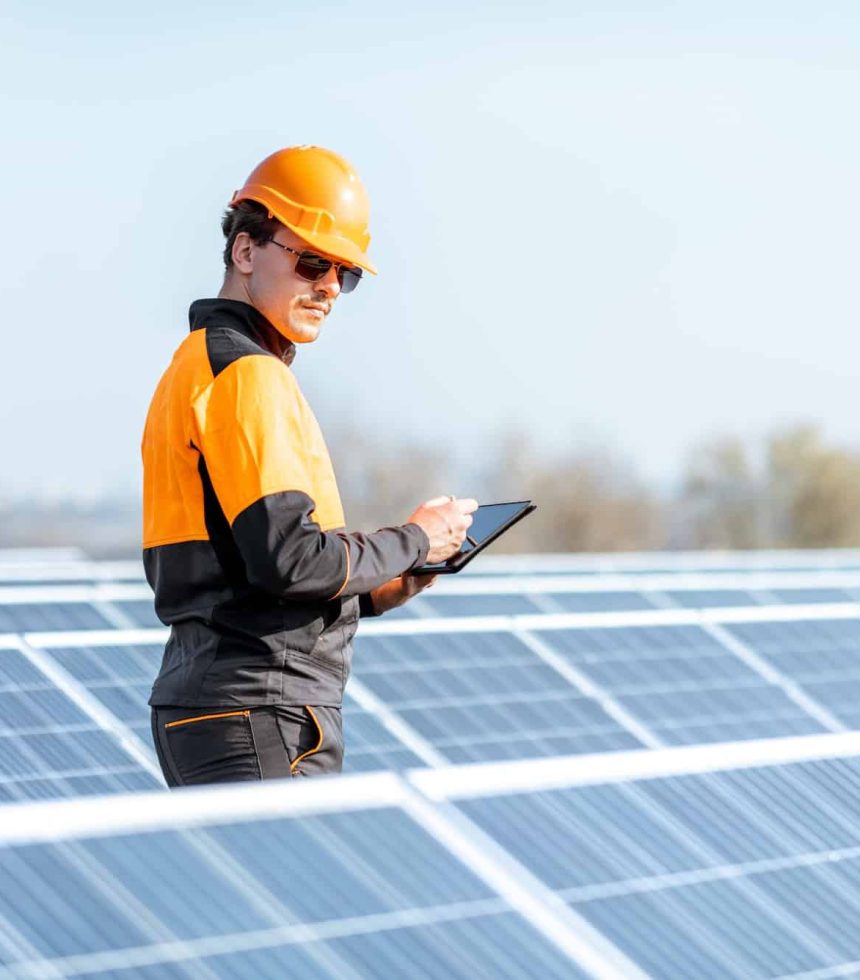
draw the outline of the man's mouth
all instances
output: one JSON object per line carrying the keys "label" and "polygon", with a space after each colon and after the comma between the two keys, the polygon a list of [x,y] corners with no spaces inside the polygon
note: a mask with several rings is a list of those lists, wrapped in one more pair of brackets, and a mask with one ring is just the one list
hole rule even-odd
{"label": "man's mouth", "polygon": [[303,309],[313,315],[317,320],[323,320],[329,311],[325,306],[319,305],[304,305]]}

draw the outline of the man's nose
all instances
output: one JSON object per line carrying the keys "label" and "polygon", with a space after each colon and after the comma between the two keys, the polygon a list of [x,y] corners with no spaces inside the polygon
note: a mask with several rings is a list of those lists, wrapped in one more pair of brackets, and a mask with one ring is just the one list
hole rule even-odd
{"label": "man's nose", "polygon": [[334,265],[324,276],[314,284],[317,291],[324,294],[328,298],[333,300],[337,297],[341,290],[337,275],[337,268]]}

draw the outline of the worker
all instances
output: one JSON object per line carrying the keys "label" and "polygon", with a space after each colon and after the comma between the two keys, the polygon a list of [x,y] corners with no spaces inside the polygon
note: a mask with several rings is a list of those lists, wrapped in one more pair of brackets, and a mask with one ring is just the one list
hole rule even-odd
{"label": "worker", "polygon": [[367,254],[369,206],[366,189],[349,163],[331,150],[305,145],[278,150],[260,163],[234,195],[223,218],[225,276],[218,296],[190,304],[190,333],[178,347],[152,398],[142,440],[144,483],[144,562],[159,618],[171,629],[150,698],[153,739],[166,782],[171,786],[340,772],[343,759],[341,707],[359,616],[376,616],[400,605],[432,584],[434,576],[406,574],[413,568],[446,560],[461,547],[478,502],[451,496],[429,498],[402,524],[367,533],[348,532],[334,473],[322,433],[290,367],[298,346],[317,340],[339,297],[356,289],[365,274],[377,272]]}

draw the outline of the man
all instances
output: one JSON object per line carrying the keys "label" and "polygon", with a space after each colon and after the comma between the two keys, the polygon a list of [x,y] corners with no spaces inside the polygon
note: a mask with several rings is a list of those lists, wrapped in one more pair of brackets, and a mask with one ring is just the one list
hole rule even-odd
{"label": "man", "polygon": [[315,341],[340,294],[352,291],[373,267],[367,255],[369,202],[362,183],[345,159],[320,147],[300,146],[277,151],[258,166],[232,200],[223,220],[225,276],[218,298],[195,301],[190,308],[191,333],[178,348],[153,397],[142,441],[144,473],[144,561],[159,617],[172,628],[150,700],[154,741],[168,785],[273,778],[341,771],[343,748],[340,708],[359,616],[383,614],[432,584],[433,576],[407,576],[408,569],[447,559],[461,547],[477,502],[437,497],[419,506],[405,524],[367,534],[347,532],[335,478],[322,434],[290,368],[297,346]]}

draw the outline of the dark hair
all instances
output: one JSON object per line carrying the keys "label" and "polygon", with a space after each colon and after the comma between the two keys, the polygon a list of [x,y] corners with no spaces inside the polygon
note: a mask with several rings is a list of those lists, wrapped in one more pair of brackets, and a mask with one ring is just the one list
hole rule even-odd
{"label": "dark hair", "polygon": [[232,253],[233,245],[238,234],[245,231],[256,244],[261,244],[271,238],[280,226],[280,222],[276,218],[270,217],[267,207],[253,200],[241,200],[234,206],[229,207],[224,214],[221,225],[226,241],[223,253],[224,267],[228,270],[233,266]]}

